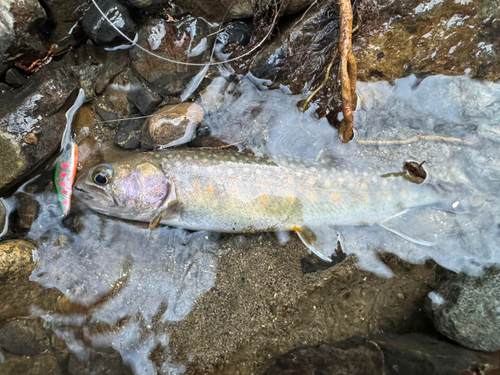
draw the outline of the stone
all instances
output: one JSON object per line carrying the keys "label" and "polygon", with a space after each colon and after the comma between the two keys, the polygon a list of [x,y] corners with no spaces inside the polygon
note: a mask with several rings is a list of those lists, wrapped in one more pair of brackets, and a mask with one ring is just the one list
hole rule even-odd
{"label": "stone", "polygon": [[13,88],[4,83],[0,83],[0,93],[7,92],[5,91],[9,91]]}
{"label": "stone", "polygon": [[[10,92],[0,93],[0,150],[0,189],[4,188],[15,182],[46,158],[50,156],[59,146],[66,122],[65,113],[67,109],[63,106],[73,90],[79,87],[78,82],[68,70],[59,69],[54,65],[45,67],[33,76],[23,88]],[[37,137],[37,144],[25,143],[24,138],[31,133]]]}
{"label": "stone", "polygon": [[353,49],[358,65],[358,80],[392,80],[413,74],[469,75],[473,77],[495,81],[500,78],[500,66],[498,58],[500,52],[499,27],[500,10],[494,1],[472,0],[468,1],[450,0],[436,1],[403,0],[383,1],[379,10],[379,15],[377,19],[364,22],[360,34],[353,40]]}
{"label": "stone", "polygon": [[[201,18],[190,17],[175,23],[167,22],[159,18],[150,19],[140,30],[138,43],[151,52],[169,60],[192,63],[206,63],[210,60],[211,50],[207,48],[210,44],[205,37],[212,32],[211,25]],[[186,87],[191,79],[201,70],[203,66],[190,66],[166,62],[137,48],[132,48],[129,52],[133,67],[139,75],[149,83],[152,90],[162,96],[179,95]]]}
{"label": "stone", "polygon": [[37,29],[46,19],[46,13],[37,0],[0,0],[0,61],[12,60],[33,53],[45,53],[46,51],[38,37]]}
{"label": "stone", "polygon": [[125,149],[133,150],[139,148],[141,144],[141,129],[143,124],[145,120],[140,118],[138,119],[131,118],[126,120],[121,121],[117,132],[115,138],[115,143]]}
{"label": "stone", "polygon": [[87,2],[84,0],[41,0],[43,6],[47,13],[47,17],[51,22],[53,28],[50,32],[50,40],[55,43],[59,42],[68,35],[71,30],[80,17],[76,11],[81,5]]}
{"label": "stone", "polygon": [[164,5],[168,3],[168,0],[127,0],[128,3],[137,8],[145,8],[145,9]]}
{"label": "stone", "polygon": [[85,92],[85,99],[88,101],[94,98],[96,94],[94,89],[97,78],[100,74],[102,69],[100,66],[88,64],[83,65],[71,67],[73,73],[78,80],[81,87]]}
{"label": "stone", "polygon": [[300,347],[279,357],[275,364],[266,370],[265,375],[279,375],[350,374],[354,375],[371,374],[397,375],[402,374],[427,374],[440,375],[474,373],[480,373],[484,370],[498,370],[500,361],[497,355],[476,352],[437,338],[421,334],[412,334],[400,335],[384,333],[372,336],[368,339],[353,337],[339,343]]}
{"label": "stone", "polygon": [[23,240],[8,240],[0,242],[0,281],[0,299],[2,302],[0,305],[0,320],[8,319],[20,316],[26,316],[30,314],[31,309],[34,305],[46,310],[54,309],[57,299],[61,294],[58,290],[52,289],[47,289],[37,283],[28,280],[34,267],[33,258],[34,251],[36,250],[35,246],[28,242]]}
{"label": "stone", "polygon": [[98,94],[102,94],[112,79],[124,70],[124,69],[129,63],[128,51],[126,50],[107,51],[88,42],[85,46],[86,50],[90,55],[94,61],[98,63],[101,68],[95,82],[95,92]]}
{"label": "stone", "polygon": [[5,80],[7,84],[14,88],[18,88],[23,86],[27,83],[27,79],[20,71],[15,68],[11,68],[13,69],[9,69],[6,73]]}
{"label": "stone", "polygon": [[[217,0],[213,1],[195,0],[175,0],[174,3],[185,12],[187,12],[195,16],[203,17],[210,21],[219,23],[223,21],[222,19],[225,14],[225,21],[235,19],[252,18],[254,15],[254,10],[251,1],[241,0],[237,1],[229,0]],[[288,5],[285,14],[295,14],[307,8],[314,0],[291,0]]]}
{"label": "stone", "polygon": [[138,108],[141,113],[145,115],[151,115],[157,107],[161,102],[162,98],[144,84],[135,79],[132,85],[131,89],[127,94],[127,99]]}
{"label": "stone", "polygon": [[182,103],[177,105],[167,106],[154,113],[153,116],[146,120],[142,128],[141,139],[143,148],[148,149],[158,149],[175,146],[189,142],[195,137],[197,127],[203,118],[203,109],[198,105],[194,103]]}
{"label": "stone", "polygon": [[[95,43],[99,45],[114,45],[129,44],[129,42],[118,33],[101,14],[93,3],[85,12],[81,20],[84,31],[91,39]],[[101,0],[96,2],[99,7],[109,20],[113,22],[113,25],[129,38],[133,40],[136,34],[136,25],[131,17],[128,9],[118,0]]]}
{"label": "stone", "polygon": [[377,343],[383,352],[385,365],[385,375],[413,374],[430,374],[437,375],[460,374],[470,374],[481,373],[485,369],[498,371],[499,367],[499,361],[498,354],[480,353],[470,350],[444,340],[426,335],[416,333],[412,334],[399,335],[386,333],[373,336],[370,339]]}
{"label": "stone", "polygon": [[10,320],[0,325],[0,347],[12,354],[27,356],[34,356],[39,354],[50,348],[49,338],[47,336],[42,326],[42,318],[25,318],[23,317]]}
{"label": "stone", "polygon": [[8,221],[8,216],[7,210],[4,203],[2,199],[0,199],[0,237],[4,234],[5,228]]}
{"label": "stone", "polygon": [[438,285],[430,295],[427,301],[427,307],[437,330],[454,341],[464,346],[475,350],[490,351],[500,350],[500,332],[498,328],[500,324],[500,270],[496,268],[489,268],[481,277],[468,276],[464,274],[453,275]]}
{"label": "stone", "polygon": [[17,375],[21,374],[26,375],[62,375],[63,373],[60,368],[58,363],[49,351],[44,352],[33,357],[18,356],[8,355],[3,363],[0,362],[0,373],[3,375]]}
{"label": "stone", "polygon": [[89,374],[98,375],[132,375],[133,373],[129,367],[124,364],[120,354],[112,349],[106,349],[102,350],[91,350],[88,360],[80,360],[73,354],[70,355],[68,366],[68,372],[72,375],[85,375]]}
{"label": "stone", "polygon": [[322,344],[318,346],[309,346],[295,349],[279,358],[276,363],[265,372],[265,375],[313,375],[318,374],[341,375],[345,374],[358,375],[384,375],[384,357],[382,351],[376,343],[360,338],[352,338],[336,344]]}

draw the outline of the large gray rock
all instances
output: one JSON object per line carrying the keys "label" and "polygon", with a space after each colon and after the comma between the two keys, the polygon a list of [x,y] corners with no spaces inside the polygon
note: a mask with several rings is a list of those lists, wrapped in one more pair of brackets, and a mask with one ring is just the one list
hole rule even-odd
{"label": "large gray rock", "polygon": [[451,339],[468,348],[485,351],[495,351],[500,350],[500,270],[496,268],[490,268],[480,277],[474,277],[463,274],[454,275],[437,286],[434,292],[429,294],[428,306],[436,329]]}
{"label": "large gray rock", "polygon": [[37,0],[0,0],[0,61],[4,61],[8,59],[14,59],[26,53],[35,50],[44,50],[43,46],[37,37],[37,32],[36,27],[42,24],[46,18],[46,13]]}
{"label": "large gray rock", "polygon": [[47,67],[39,71],[23,89],[0,93],[0,189],[4,188],[22,177],[40,162],[57,150],[66,124],[65,113],[67,107],[63,107],[72,91],[78,87],[78,82],[69,71]]}
{"label": "large gray rock", "polygon": [[61,375],[63,374],[56,360],[49,351],[45,352],[33,357],[10,355],[5,355],[5,361],[0,361],[0,373],[3,375],[57,375]]}
{"label": "large gray rock", "polygon": [[51,32],[51,40],[57,43],[62,39],[68,35],[68,34],[80,17],[76,11],[82,4],[86,3],[86,0],[42,0],[45,9],[48,17],[52,21],[54,28]]}

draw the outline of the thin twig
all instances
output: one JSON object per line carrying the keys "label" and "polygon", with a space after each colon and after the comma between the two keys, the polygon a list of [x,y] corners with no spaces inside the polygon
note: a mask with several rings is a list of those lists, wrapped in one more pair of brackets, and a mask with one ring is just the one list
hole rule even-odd
{"label": "thin twig", "polygon": [[328,66],[326,72],[325,78],[321,84],[307,99],[304,103],[302,107],[302,111],[305,112],[309,105],[312,100],[318,93],[326,84],[329,78],[330,72],[331,69],[334,63],[337,56],[335,53],[332,59],[332,60]]}
{"label": "thin twig", "polygon": [[471,144],[471,142],[457,138],[440,136],[436,135],[419,135],[403,140],[383,140],[379,141],[373,140],[357,140],[356,142],[360,144],[369,145],[386,145],[407,144],[420,141],[441,141],[453,143],[459,143],[469,145]]}

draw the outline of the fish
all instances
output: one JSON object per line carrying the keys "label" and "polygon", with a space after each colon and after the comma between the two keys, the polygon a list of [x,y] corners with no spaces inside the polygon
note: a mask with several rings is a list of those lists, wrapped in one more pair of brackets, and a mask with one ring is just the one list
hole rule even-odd
{"label": "fish", "polygon": [[457,198],[438,180],[428,176],[424,183],[415,183],[403,177],[388,177],[387,169],[365,166],[361,169],[346,165],[306,164],[291,158],[272,159],[226,149],[191,149],[187,148],[139,153],[97,165],[83,172],[75,184],[74,194],[84,204],[98,213],[123,219],[147,222],[153,227],[159,224],[197,231],[201,230],[214,232],[245,233],[276,231],[295,231],[307,247],[324,260],[329,260],[337,247],[338,233],[334,231],[337,226],[376,224],[410,241],[425,246],[432,246],[454,218],[453,203]]}

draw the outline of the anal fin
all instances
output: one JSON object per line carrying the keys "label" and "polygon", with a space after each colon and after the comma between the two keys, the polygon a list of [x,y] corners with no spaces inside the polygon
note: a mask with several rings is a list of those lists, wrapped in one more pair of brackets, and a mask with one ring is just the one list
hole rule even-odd
{"label": "anal fin", "polygon": [[335,228],[327,226],[323,226],[309,227],[305,226],[303,227],[294,227],[293,229],[298,235],[307,248],[323,260],[331,262],[331,255],[334,254],[338,244],[338,233]]}
{"label": "anal fin", "polygon": [[452,212],[426,207],[420,207],[406,210],[390,217],[378,223],[379,225],[393,233],[398,235],[414,243],[425,246],[433,246],[441,242],[457,231],[455,220],[456,215]]}

